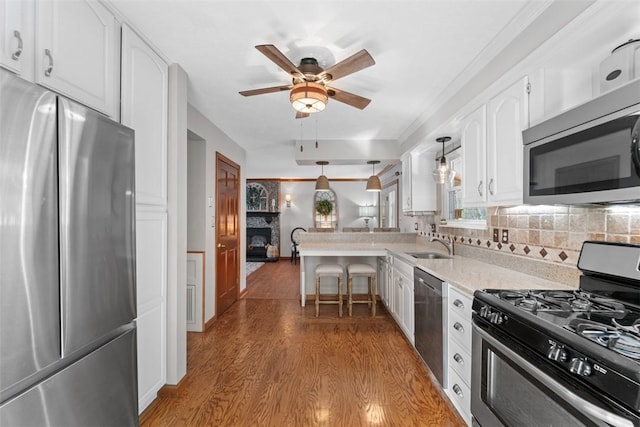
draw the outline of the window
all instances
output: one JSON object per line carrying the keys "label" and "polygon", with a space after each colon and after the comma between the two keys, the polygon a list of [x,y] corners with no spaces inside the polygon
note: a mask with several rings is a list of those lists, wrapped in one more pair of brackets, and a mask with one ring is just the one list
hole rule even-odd
{"label": "window", "polygon": [[[337,229],[338,225],[337,220],[338,216],[337,207],[337,199],[334,191],[330,189],[327,191],[316,191],[314,197],[313,211],[314,223],[314,228],[333,228]],[[319,201],[328,201],[332,207],[330,213],[327,215],[321,215],[316,208]]]}
{"label": "window", "polygon": [[451,166],[456,173],[452,186],[445,185],[444,191],[443,216],[447,221],[446,227],[475,228],[486,228],[486,208],[462,208],[462,188],[464,176],[462,176],[463,166],[463,160],[461,150],[457,149],[447,155],[447,160],[451,162]]}

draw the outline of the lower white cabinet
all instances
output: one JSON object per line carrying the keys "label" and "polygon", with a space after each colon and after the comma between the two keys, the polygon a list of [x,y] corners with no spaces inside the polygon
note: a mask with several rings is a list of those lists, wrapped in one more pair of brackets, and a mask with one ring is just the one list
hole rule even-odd
{"label": "lower white cabinet", "polygon": [[398,324],[412,345],[415,345],[414,328],[414,297],[413,293],[414,289],[413,278],[413,264],[407,263],[396,257],[393,264],[393,271],[392,275],[393,279],[393,305],[392,314]]}
{"label": "lower white cabinet", "polygon": [[449,285],[448,294],[446,331],[448,337],[446,355],[445,369],[447,369],[448,381],[446,392],[467,424],[471,426],[471,368],[472,364],[471,353],[471,324],[471,307],[472,301],[471,297],[459,291],[453,286]]}
{"label": "lower white cabinet", "polygon": [[166,308],[167,286],[167,213],[160,211],[136,211],[136,276],[137,298],[137,330],[138,352],[138,404],[140,413],[155,399],[159,390],[166,382]]}
{"label": "lower white cabinet", "polygon": [[378,257],[377,264],[378,268],[377,279],[377,291],[380,296],[381,300],[386,308],[391,312],[390,305],[390,294],[391,292],[390,287],[392,282],[391,265],[393,258],[389,256],[383,257]]}

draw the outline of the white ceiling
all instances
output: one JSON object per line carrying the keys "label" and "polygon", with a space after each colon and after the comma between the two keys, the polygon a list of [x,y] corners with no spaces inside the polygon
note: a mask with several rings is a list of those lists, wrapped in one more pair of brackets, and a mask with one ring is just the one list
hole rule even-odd
{"label": "white ceiling", "polygon": [[[424,119],[424,115],[461,74],[472,78],[471,68],[483,65],[517,34],[518,22],[527,20],[534,10],[543,8],[548,2],[536,0],[316,1],[200,1],[110,0],[112,4],[159,50],[171,61],[179,63],[189,75],[189,102],[247,151],[247,177],[316,177],[318,166],[298,166],[294,159],[295,140],[333,140],[366,144],[370,140],[391,140],[399,145]],[[371,104],[363,111],[335,101],[330,101],[325,111],[297,121],[286,92],[247,97],[239,96],[238,91],[291,83],[289,76],[253,47],[259,44],[274,44],[296,65],[302,57],[314,57],[326,68],[362,49],[367,49],[377,63],[373,66],[334,82],[332,86],[372,99]],[[364,158],[360,166],[329,166],[325,170],[329,176],[351,177],[367,177],[371,171]]]}

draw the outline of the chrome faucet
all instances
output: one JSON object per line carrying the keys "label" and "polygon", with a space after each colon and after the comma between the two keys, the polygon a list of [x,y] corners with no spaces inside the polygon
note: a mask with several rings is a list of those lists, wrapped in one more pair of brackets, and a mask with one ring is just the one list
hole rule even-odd
{"label": "chrome faucet", "polygon": [[445,246],[446,247],[448,251],[448,255],[453,256],[454,254],[454,247],[452,239],[449,236],[446,240],[434,237],[431,237],[430,242],[438,242]]}

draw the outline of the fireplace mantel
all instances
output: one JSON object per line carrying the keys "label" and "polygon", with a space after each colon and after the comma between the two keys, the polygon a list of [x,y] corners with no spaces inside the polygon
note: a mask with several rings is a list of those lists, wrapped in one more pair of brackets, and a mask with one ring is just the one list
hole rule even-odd
{"label": "fireplace mantel", "polygon": [[272,222],[273,218],[277,217],[280,213],[281,212],[261,211],[246,211],[247,217],[263,217],[268,225]]}

